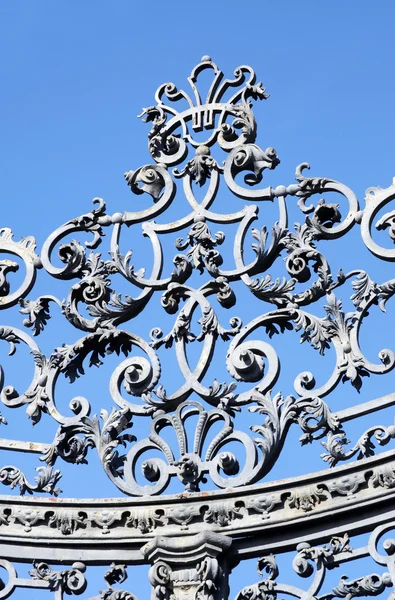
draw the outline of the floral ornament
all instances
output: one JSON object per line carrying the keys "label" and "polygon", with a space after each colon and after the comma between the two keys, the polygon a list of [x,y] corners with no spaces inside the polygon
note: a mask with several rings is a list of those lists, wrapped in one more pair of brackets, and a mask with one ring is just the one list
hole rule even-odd
{"label": "floral ornament", "polygon": [[211,155],[210,149],[208,146],[202,145],[197,148],[195,157],[191,159],[181,171],[174,169],[173,173],[175,177],[180,178],[189,175],[195,182],[201,186],[205,184],[207,179],[211,178],[211,173],[213,169],[219,172],[223,172],[223,169]]}

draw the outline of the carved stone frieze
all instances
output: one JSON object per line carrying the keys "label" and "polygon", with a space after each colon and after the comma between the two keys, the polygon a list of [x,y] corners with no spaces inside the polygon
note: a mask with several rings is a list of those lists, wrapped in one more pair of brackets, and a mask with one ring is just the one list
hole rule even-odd
{"label": "carved stone frieze", "polygon": [[[68,542],[67,556],[72,560],[83,556],[86,563],[90,563],[89,544],[94,543],[99,554],[105,553],[109,542],[125,552],[127,546],[132,556],[138,556],[142,545],[156,537],[193,536],[202,531],[224,532],[228,537],[233,538],[236,550],[241,536],[259,532],[271,539],[284,535],[283,527],[291,523],[295,528],[312,527],[324,519],[344,519],[350,532],[354,526],[354,513],[349,511],[368,511],[369,516],[378,515],[395,499],[395,485],[390,484],[395,463],[394,452],[390,452],[359,462],[357,473],[354,465],[343,465],[332,470],[329,477],[326,471],[280,482],[246,487],[235,496],[232,492],[217,492],[206,496],[200,493],[192,493],[160,499],[110,500],[72,500],[24,499],[0,497],[0,543],[8,544],[8,553],[21,553],[17,545],[12,550],[15,539],[23,539],[29,543],[38,543],[45,553],[48,541],[61,547]],[[297,543],[292,528],[289,535],[288,543]],[[359,520],[355,527],[362,526]]]}

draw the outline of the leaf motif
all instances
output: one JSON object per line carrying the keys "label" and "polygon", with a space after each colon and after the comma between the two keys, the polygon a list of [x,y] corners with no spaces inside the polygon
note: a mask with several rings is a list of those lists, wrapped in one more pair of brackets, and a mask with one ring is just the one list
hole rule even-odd
{"label": "leaf motif", "polygon": [[28,318],[24,320],[24,326],[32,328],[34,337],[35,336],[39,335],[44,329],[48,321],[51,317],[49,311],[49,302],[55,298],[39,297],[36,301],[32,301],[21,298],[19,301],[21,308],[19,311],[20,313],[28,316]]}
{"label": "leaf motif", "polygon": [[10,346],[9,355],[10,357],[14,354],[16,350],[16,346],[20,341],[19,339],[11,327],[0,327],[0,339],[3,339],[8,342]]}
{"label": "leaf motif", "polygon": [[372,295],[376,295],[377,291],[377,285],[369,276],[366,272],[362,271],[352,283],[352,287],[355,291],[351,297],[351,300],[356,307],[360,306],[363,301],[368,301]]}
{"label": "leaf motif", "polygon": [[252,244],[252,248],[256,255],[259,260],[264,256],[268,235],[267,229],[265,226],[260,230],[253,228],[251,232],[253,238],[258,242]]}
{"label": "leaf motif", "polygon": [[386,303],[395,293],[395,279],[392,279],[378,286],[378,297],[380,298],[379,302],[379,306],[382,311],[386,313]]}
{"label": "leaf motif", "polygon": [[292,294],[290,293],[294,288],[296,283],[296,279],[292,278],[288,280],[284,277],[273,280],[270,274],[265,275],[267,276],[262,276],[260,281],[257,279],[253,280],[249,286],[254,295],[261,299],[275,304],[280,306],[292,301]]}
{"label": "leaf motif", "polygon": [[304,311],[299,310],[295,311],[296,317],[294,318],[295,328],[296,331],[303,329],[303,333],[301,337],[301,343],[307,341],[322,355],[324,355],[326,349],[330,347],[329,341],[330,337],[326,328],[324,320],[316,317],[310,314],[304,313]]}

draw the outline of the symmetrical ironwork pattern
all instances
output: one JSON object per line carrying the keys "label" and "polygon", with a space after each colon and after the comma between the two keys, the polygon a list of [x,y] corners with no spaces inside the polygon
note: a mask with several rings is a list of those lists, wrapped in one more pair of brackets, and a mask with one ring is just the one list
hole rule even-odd
{"label": "symmetrical ironwork pattern", "polygon": [[[391,505],[395,492],[395,466],[393,450],[375,456],[375,450],[395,437],[394,425],[370,426],[353,446],[346,437],[345,422],[395,404],[394,394],[333,413],[326,397],[344,382],[360,390],[365,376],[390,372],[395,367],[395,352],[384,348],[373,363],[362,353],[358,335],[369,310],[376,304],[384,312],[395,291],[395,279],[377,283],[362,269],[334,273],[319,243],[343,237],[357,223],[367,249],[381,260],[395,261],[395,249],[379,245],[371,229],[385,230],[395,243],[395,211],[377,215],[395,196],[395,183],[387,189],[369,188],[364,209],[348,186],[329,178],[309,176],[307,162],[296,167],[296,182],[271,188],[263,183],[265,171],[275,169],[280,161],[274,148],[261,149],[256,143],[257,130],[252,103],[269,97],[250,67],[240,66],[229,80],[209,57],[204,57],[188,78],[189,92],[167,83],[158,88],[155,105],[144,109],[140,116],[150,123],[149,148],[151,163],[125,173],[126,182],[142,209],[108,214],[103,200],[95,197],[92,210],[67,222],[49,236],[38,255],[33,237],[16,242],[9,228],[0,229],[0,252],[24,262],[26,274],[16,290],[9,275],[21,265],[8,257],[0,261],[0,309],[6,309],[19,303],[25,329],[0,326],[0,338],[10,344],[10,355],[21,345],[27,345],[34,362],[34,379],[23,393],[1,379],[1,402],[10,409],[26,408],[27,417],[36,425],[42,418],[55,420],[58,428],[53,443],[0,439],[1,449],[40,454],[41,463],[34,484],[17,466],[2,466],[0,482],[25,494],[59,494],[62,463],[86,463],[95,450],[105,472],[119,491],[136,498],[105,501],[32,499],[6,495],[0,498],[0,546],[8,558],[27,560],[35,555],[50,563],[69,562],[71,567],[60,571],[37,561],[27,578],[19,578],[9,562],[0,560],[9,577],[0,594],[5,599],[18,587],[51,589],[57,598],[86,591],[85,564],[111,562],[115,551],[118,559],[107,572],[101,599],[135,599],[132,593],[112,587],[126,579],[126,563],[151,562],[150,577],[154,599],[191,597],[199,600],[226,597],[228,572],[241,559],[262,554],[258,568],[268,572],[258,583],[240,591],[236,600],[275,599],[278,593],[300,598],[338,598],[378,594],[394,583],[393,540],[386,545],[387,556],[379,554],[376,541],[391,527]],[[271,338],[292,330],[321,355],[332,348],[337,361],[327,382],[318,384],[308,369],[297,376],[292,389],[283,395],[276,388],[281,362]],[[56,405],[55,392],[60,374],[73,382],[84,374],[85,364],[100,366],[106,354],[126,355],[111,375],[110,390],[115,408],[93,415],[89,399],[74,397],[66,414]],[[277,462],[291,425],[300,427],[302,445],[322,438],[324,462],[335,469],[273,483],[262,482]],[[343,576],[333,590],[318,596],[328,568],[368,555],[389,571],[350,580]],[[59,311],[78,332],[78,339],[45,355],[35,340],[47,326],[52,310]],[[162,308],[174,318],[169,331],[153,326],[149,341],[132,332],[135,317],[148,315],[153,299],[159,295]],[[303,578],[317,571],[308,590],[280,583],[274,553],[297,548],[293,568]],[[125,231],[136,225],[152,245],[153,264],[136,265],[131,251],[121,251]],[[30,298],[40,268],[55,278],[72,282],[66,301],[49,294]],[[236,307],[239,294],[245,307],[249,293],[260,310],[244,322],[232,313],[229,326],[222,321],[225,311]],[[173,352],[183,383],[169,391],[160,355]],[[228,380],[220,383],[208,375],[225,343]],[[372,533],[368,546],[353,550],[346,535],[373,530],[375,521],[387,522]],[[260,421],[248,430],[236,422],[239,414],[254,413]],[[213,76],[205,99],[199,90],[199,77],[204,70]],[[341,295],[351,281],[353,310],[344,312]],[[109,260],[96,251],[106,233],[110,233]],[[263,207],[269,204],[279,212],[275,223],[266,223]],[[291,227],[288,222],[289,204],[300,210],[300,220]],[[121,275],[131,292],[123,295],[116,286]],[[200,355],[193,369],[189,351],[199,345]],[[275,277],[272,270],[285,263],[285,276]],[[326,198],[342,196],[346,210]],[[85,244],[71,238],[81,232],[89,234]],[[176,235],[174,254],[164,238]],[[176,443],[170,444],[163,433],[172,429]],[[157,497],[169,487],[176,495]],[[356,457],[359,462],[335,466]],[[232,256],[221,249],[230,243]],[[236,211],[225,210],[239,201]],[[243,448],[243,460],[234,448]]]}

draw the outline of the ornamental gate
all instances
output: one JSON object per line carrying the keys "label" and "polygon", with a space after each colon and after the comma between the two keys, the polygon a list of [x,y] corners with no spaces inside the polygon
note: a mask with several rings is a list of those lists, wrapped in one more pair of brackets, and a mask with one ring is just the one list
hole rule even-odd
{"label": "ornamental gate", "polygon": [[[391,593],[395,580],[395,504],[395,451],[376,452],[395,437],[393,424],[369,425],[353,443],[347,436],[348,424],[395,405],[395,393],[333,409],[342,388],[360,391],[368,376],[388,373],[395,367],[394,351],[383,349],[374,363],[362,352],[360,338],[369,311],[386,312],[386,304],[395,294],[395,278],[379,283],[358,266],[359,251],[348,251],[353,270],[331,269],[331,251],[344,235],[382,261],[395,261],[395,248],[372,233],[373,226],[395,242],[395,211],[377,215],[395,196],[395,186],[368,189],[364,209],[348,187],[330,178],[309,176],[307,162],[296,167],[296,183],[271,187],[267,182],[280,161],[274,148],[259,148],[252,102],[269,97],[250,67],[240,66],[229,80],[206,55],[189,75],[187,92],[168,82],[159,88],[153,105],[140,114],[151,127],[148,136],[151,163],[124,174],[132,195],[129,210],[108,214],[103,199],[94,198],[92,211],[70,220],[49,236],[38,255],[33,237],[15,241],[9,228],[1,228],[0,309],[19,306],[20,326],[0,326],[0,338],[9,344],[10,355],[26,347],[35,372],[25,392],[17,389],[1,369],[2,436],[13,420],[28,418],[36,426],[46,420],[57,424],[53,440],[0,439],[3,455],[19,457],[21,452],[37,457],[37,476],[1,462],[0,481],[14,491],[0,497],[0,598],[17,597],[23,587],[39,598],[85,594],[91,567],[106,565],[102,589],[95,598],[106,600],[134,600],[133,581],[127,570],[148,563],[152,600],[221,600],[229,597],[228,575],[252,557],[257,560],[259,579],[238,591],[237,600],[313,599],[351,598]],[[75,382],[88,366],[103,366],[107,355],[122,355],[110,378],[110,406],[100,399],[72,395],[67,407],[54,399],[59,377]],[[119,497],[98,499],[58,498],[62,469],[71,466],[83,478],[94,454]],[[319,373],[297,372],[291,387],[279,391],[280,349],[289,358],[294,337],[309,346]],[[52,325],[48,322],[54,311],[74,328],[74,341],[45,354],[35,340]],[[285,452],[292,471],[303,453],[319,449],[324,463],[311,472],[299,461],[297,477],[278,478],[275,471]],[[34,297],[33,288],[39,272],[70,283],[65,301],[52,294]],[[278,564],[288,552],[293,578],[279,572]],[[341,564],[355,561],[356,576],[348,579]],[[137,260],[132,253],[144,239],[150,249]],[[147,338],[133,332],[138,321],[151,330]],[[198,83],[202,75],[213,77],[204,95]],[[296,449],[291,433],[298,429],[303,450]],[[321,374],[321,360],[333,369],[329,376]],[[154,320],[160,304],[163,317],[161,329]],[[104,253],[96,252],[106,234],[109,241]],[[336,582],[328,580],[328,572],[339,566]],[[16,271],[23,265],[25,274],[15,286]],[[298,216],[295,225],[288,223],[292,210]],[[31,563],[24,576],[17,575],[26,563]],[[350,311],[344,308],[351,288]],[[298,365],[299,352],[290,357]]]}

